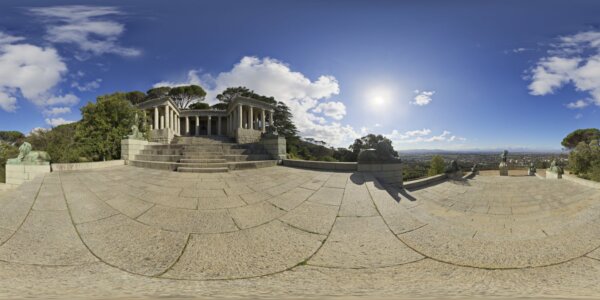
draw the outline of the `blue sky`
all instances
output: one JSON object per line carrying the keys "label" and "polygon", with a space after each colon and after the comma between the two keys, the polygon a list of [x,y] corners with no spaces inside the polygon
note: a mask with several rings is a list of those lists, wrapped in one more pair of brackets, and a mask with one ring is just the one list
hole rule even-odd
{"label": "blue sky", "polygon": [[200,84],[208,91],[207,102],[214,102],[214,96],[228,86],[245,85],[259,93],[274,96],[291,107],[302,135],[326,141],[335,146],[346,146],[365,133],[379,133],[390,137],[398,149],[457,149],[521,147],[536,149],[559,149],[562,138],[576,128],[600,127],[600,25],[597,16],[600,12],[600,1],[174,1],[9,1],[0,2],[0,130],[18,130],[26,133],[37,127],[47,127],[80,119],[79,108],[99,95],[116,91],[145,90],[157,85]]}

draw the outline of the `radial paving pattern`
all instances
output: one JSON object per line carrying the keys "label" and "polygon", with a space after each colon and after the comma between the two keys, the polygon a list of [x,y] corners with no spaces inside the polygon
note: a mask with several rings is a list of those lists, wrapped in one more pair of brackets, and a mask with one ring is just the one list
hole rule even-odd
{"label": "radial paving pattern", "polygon": [[[306,294],[305,288],[320,284],[314,279],[328,273],[320,282],[323,293],[340,287],[335,281],[335,276],[351,276],[349,289],[358,288],[355,280],[369,275],[382,275],[392,283],[411,272],[415,277],[439,279],[436,269],[452,268],[455,276],[463,278],[473,272],[492,272],[489,276],[508,276],[513,284],[523,284],[524,270],[596,266],[587,273],[600,275],[600,190],[564,180],[554,181],[530,177],[479,176],[467,181],[446,182],[407,194],[386,189],[368,174],[320,172],[280,167],[216,174],[190,174],[125,167],[100,170],[52,173],[20,186],[18,190],[0,194],[0,273],[19,268],[55,268],[61,275],[65,268],[113,273],[153,284],[168,285],[174,278],[180,282],[200,282],[215,280],[233,285],[262,284],[297,289],[297,294]],[[15,284],[14,279],[0,276],[0,283]],[[0,295],[13,295],[10,291],[0,289]],[[520,272],[511,278],[506,272]],[[37,282],[35,274],[28,279]],[[396,287],[400,292],[408,287]]]}

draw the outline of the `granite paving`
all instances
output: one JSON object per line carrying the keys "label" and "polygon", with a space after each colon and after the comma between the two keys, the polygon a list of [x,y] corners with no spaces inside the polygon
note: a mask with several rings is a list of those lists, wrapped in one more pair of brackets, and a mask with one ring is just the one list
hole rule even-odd
{"label": "granite paving", "polygon": [[58,172],[42,175],[16,188],[0,193],[0,298],[96,298],[291,297],[334,297],[339,296],[404,298],[433,297],[560,297],[597,298],[600,293],[600,189],[566,180],[549,180],[526,176],[499,177],[490,173],[467,180],[447,181],[410,192],[387,186],[367,173],[332,172],[276,167],[209,174],[181,173],[122,166],[103,169]]}

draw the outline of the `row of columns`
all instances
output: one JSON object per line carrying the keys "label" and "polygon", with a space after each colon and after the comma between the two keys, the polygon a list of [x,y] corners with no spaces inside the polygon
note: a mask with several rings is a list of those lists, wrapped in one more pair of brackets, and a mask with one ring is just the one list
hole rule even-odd
{"label": "row of columns", "polygon": [[[208,116],[207,125],[207,135],[212,135],[212,116]],[[190,133],[190,117],[184,117],[185,119],[185,135],[189,135]],[[200,121],[199,116],[195,116],[195,122],[196,126],[195,135],[197,136],[199,135],[200,127]],[[222,128],[221,123],[221,116],[217,116],[217,135],[221,135],[222,134],[221,129]]]}
{"label": "row of columns", "polygon": [[246,113],[246,119],[248,122],[244,125],[244,116],[243,105],[238,105],[236,109],[232,110],[229,116],[228,131],[233,128],[259,129],[260,129],[262,133],[266,133],[266,114],[269,113],[269,119],[272,124],[273,120],[273,111],[267,111],[262,109],[260,113],[260,125],[254,126],[255,121],[254,112],[254,107],[250,106],[249,107]]}
{"label": "row of columns", "polygon": [[169,105],[164,105],[164,114],[160,115],[159,111],[159,107],[154,107],[154,121],[152,125],[151,129],[163,129],[168,128],[172,130],[177,133],[181,132],[180,131],[179,115],[176,110],[170,108]]}

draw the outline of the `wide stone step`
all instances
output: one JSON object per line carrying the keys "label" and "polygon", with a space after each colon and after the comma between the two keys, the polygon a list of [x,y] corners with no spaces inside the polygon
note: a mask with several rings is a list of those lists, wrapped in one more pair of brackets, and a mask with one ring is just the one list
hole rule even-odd
{"label": "wide stone step", "polygon": [[180,159],[179,163],[223,163],[228,162],[224,159],[219,158],[215,158],[213,159]]}
{"label": "wide stone step", "polygon": [[222,158],[226,160],[231,162],[248,161],[250,161],[271,160],[271,156],[267,154],[251,154],[247,155],[223,155]]}
{"label": "wide stone step", "polygon": [[181,155],[162,155],[142,154],[137,154],[139,155],[135,155],[135,160],[144,161],[153,161],[172,162],[177,162],[181,159]]}
{"label": "wide stone step", "polygon": [[177,171],[179,172],[196,173],[217,173],[228,172],[230,168],[224,167],[213,168],[211,167],[204,168],[198,167],[178,167]]}

